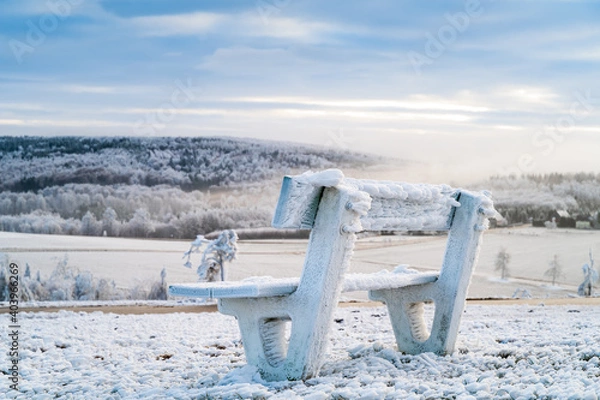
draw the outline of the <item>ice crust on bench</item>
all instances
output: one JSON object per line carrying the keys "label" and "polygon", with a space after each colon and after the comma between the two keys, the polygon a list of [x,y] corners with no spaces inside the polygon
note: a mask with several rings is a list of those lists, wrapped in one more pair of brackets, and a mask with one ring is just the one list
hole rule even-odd
{"label": "ice crust on bench", "polygon": [[[250,298],[280,296],[288,295],[296,291],[301,278],[275,278],[262,276],[249,278],[245,280],[236,282],[220,282],[192,283],[171,285],[169,289],[171,295],[201,298]],[[438,272],[430,273],[420,273],[416,271],[412,273],[396,273],[385,270],[374,274],[347,274],[344,279],[341,292],[365,291],[397,288],[424,284],[437,281]]]}
{"label": "ice crust on bench", "polygon": [[366,193],[372,198],[371,207],[367,215],[361,218],[361,223],[364,230],[369,231],[394,230],[410,230],[419,231],[438,230],[442,231],[449,229],[452,206],[461,206],[456,200],[457,191],[446,185],[430,185],[401,183],[389,181],[376,181],[349,179],[345,179],[344,184]]}
{"label": "ice crust on bench", "polygon": [[[419,231],[444,231],[450,228],[452,207],[461,206],[456,199],[458,191],[446,185],[411,184],[387,181],[357,180],[343,177],[343,173],[338,170],[330,170],[319,173],[308,172],[293,178],[289,177],[285,180],[278,206],[272,225],[279,228],[311,229],[323,188],[334,186],[354,191],[356,196],[363,196],[359,205],[365,209],[364,215],[360,219],[360,226],[354,227],[356,231],[408,230]],[[354,203],[354,207],[360,206]]]}
{"label": "ice crust on bench", "polygon": [[182,296],[200,298],[250,298],[280,296],[291,294],[297,289],[299,282],[299,278],[270,279],[267,277],[259,277],[262,279],[257,279],[234,282],[221,282],[189,283],[173,285],[169,287],[170,294],[176,296]]}

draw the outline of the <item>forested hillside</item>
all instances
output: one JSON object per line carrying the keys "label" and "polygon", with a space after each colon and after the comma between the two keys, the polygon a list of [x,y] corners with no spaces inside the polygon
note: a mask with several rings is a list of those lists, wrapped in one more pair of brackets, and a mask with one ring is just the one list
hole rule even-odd
{"label": "forested hillside", "polygon": [[111,138],[67,137],[48,138],[36,137],[0,137],[0,230],[7,231],[36,233],[141,237],[190,238],[217,230],[231,228],[252,228],[269,226],[279,188],[277,184],[260,184],[265,180],[309,169],[363,167],[385,161],[378,157],[293,144],[219,138]]}
{"label": "forested hillside", "polygon": [[184,190],[205,189],[210,187],[263,180],[294,169],[322,168],[367,165],[376,162],[375,157],[362,154],[337,151],[321,148],[280,143],[221,138],[132,138],[128,137],[106,138],[76,137],[0,137],[0,190],[8,190],[16,192],[35,191],[46,187],[77,183],[108,185],[117,184],[137,184],[149,187],[164,184],[179,187]]}
{"label": "forested hillside", "polygon": [[541,220],[548,219],[551,212],[557,210],[566,210],[574,217],[583,221],[592,220],[596,224],[600,222],[598,212],[600,208],[600,174],[586,173],[551,173],[553,174],[527,175],[520,177],[493,177],[478,186],[491,189],[496,207],[509,223],[527,222],[531,219]]}

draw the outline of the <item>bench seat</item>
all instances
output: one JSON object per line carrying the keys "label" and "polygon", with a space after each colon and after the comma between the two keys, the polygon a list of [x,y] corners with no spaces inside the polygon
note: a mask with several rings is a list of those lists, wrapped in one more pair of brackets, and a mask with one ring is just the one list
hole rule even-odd
{"label": "bench seat", "polygon": [[[289,295],[295,292],[300,282],[300,278],[272,278],[263,276],[236,282],[209,282],[174,284],[169,287],[170,295],[197,298],[251,298],[281,296]],[[425,273],[402,273],[383,272],[379,273],[367,274],[360,273],[346,275],[342,285],[342,292],[366,291],[398,288],[421,285],[434,282],[438,279],[439,272]]]}

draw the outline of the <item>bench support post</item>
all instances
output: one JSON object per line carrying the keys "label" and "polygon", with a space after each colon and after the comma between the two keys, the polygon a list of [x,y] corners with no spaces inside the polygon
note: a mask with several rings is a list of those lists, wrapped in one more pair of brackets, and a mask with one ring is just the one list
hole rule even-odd
{"label": "bench support post", "polygon": [[[248,364],[257,366],[263,377],[268,380],[290,380],[307,379],[318,374],[326,348],[333,313],[338,301],[344,274],[348,266],[356,238],[354,233],[346,228],[356,226],[360,215],[347,204],[353,200],[350,192],[339,188],[325,188],[317,212],[310,239],[301,280],[296,292],[286,296],[263,298],[224,298],[219,300],[219,312],[235,316],[238,320]],[[286,352],[285,325],[287,321],[291,321],[291,333]]]}
{"label": "bench support post", "polygon": [[[482,206],[480,198],[463,191],[459,197],[460,207],[456,208],[449,236],[443,263],[438,281],[424,285],[394,289],[376,290],[370,291],[369,295],[372,300],[382,301],[387,305],[399,351],[411,354],[426,352],[433,352],[439,354],[448,354],[454,351],[461,317],[464,310],[468,288],[477,256],[485,217],[480,210]],[[430,335],[424,323],[422,302],[432,301],[436,307]]]}

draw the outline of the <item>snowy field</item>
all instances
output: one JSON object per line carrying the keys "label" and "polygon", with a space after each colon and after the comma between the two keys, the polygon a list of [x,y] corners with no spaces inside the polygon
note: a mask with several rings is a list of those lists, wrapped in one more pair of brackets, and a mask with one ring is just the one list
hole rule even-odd
{"label": "snowy field", "polygon": [[[577,293],[577,287],[584,278],[580,267],[588,261],[588,249],[600,256],[600,231],[569,230],[523,227],[517,228],[488,230],[484,235],[480,256],[469,293],[469,298],[510,297],[519,289],[526,289],[533,297],[566,297]],[[166,267],[168,283],[197,281],[197,277],[193,269],[184,269],[182,255],[189,247],[190,241],[174,241],[22,234],[0,232],[0,253],[4,253],[24,267],[27,262],[35,273],[39,269],[43,277],[48,277],[58,262],[68,256],[68,265],[92,272],[95,277],[113,279],[120,287],[131,287],[138,281],[158,279],[162,268]],[[399,264],[407,264],[424,271],[437,269],[442,262],[446,237],[385,236],[359,239],[351,266],[351,272],[377,272],[383,269],[391,270]],[[238,259],[227,267],[229,280],[237,280],[256,275],[267,275],[275,277],[294,277],[300,274],[307,242],[303,240],[264,240],[260,241],[240,241]],[[509,265],[510,279],[501,281],[494,265],[497,253],[504,246],[512,257]],[[544,274],[554,254],[558,255],[564,274],[553,288]],[[364,293],[346,294],[346,298],[365,299]]]}
{"label": "snowy field", "polygon": [[[335,315],[328,357],[319,376],[304,382],[263,382],[253,369],[246,366],[235,319],[217,313],[146,315],[123,315],[61,311],[57,313],[21,313],[20,366],[23,378],[19,394],[0,389],[0,398],[39,399],[68,398],[77,399],[305,399],[314,400],[337,399],[597,399],[600,395],[600,308],[587,306],[544,306],[541,300],[537,306],[503,306],[469,305],[463,317],[456,353],[443,357],[428,353],[411,357],[397,352],[385,308],[339,308]],[[0,324],[3,348],[7,341],[7,324]]]}

